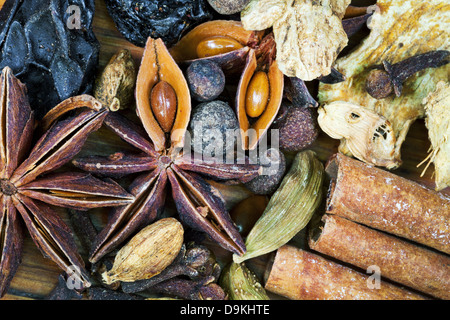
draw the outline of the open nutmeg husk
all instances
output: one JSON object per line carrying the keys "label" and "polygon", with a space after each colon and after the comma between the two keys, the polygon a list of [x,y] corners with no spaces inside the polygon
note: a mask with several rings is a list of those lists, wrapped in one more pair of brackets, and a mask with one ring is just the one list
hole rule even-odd
{"label": "open nutmeg husk", "polygon": [[245,30],[242,26],[241,22],[228,20],[213,20],[201,24],[193,29],[184,36],[173,46],[168,50],[177,63],[188,64],[195,60],[208,59],[218,64],[226,74],[232,74],[240,71],[245,63],[245,59],[250,49],[260,42],[263,32]]}
{"label": "open nutmeg husk", "polygon": [[[275,42],[272,46],[268,46],[258,51],[251,48],[247,57],[246,64],[237,87],[236,102],[236,111],[241,132],[241,145],[244,150],[252,150],[256,148],[259,142],[267,132],[278,113],[283,98],[284,76],[273,57],[275,53]],[[274,37],[268,35],[269,42]]]}
{"label": "open nutmeg husk", "polygon": [[[156,151],[164,150],[168,146],[174,148],[179,148],[183,147],[185,133],[190,119],[191,107],[189,88],[181,70],[176,65],[176,63],[165,46],[162,40],[149,38],[146,45],[146,53],[143,57],[137,78],[136,87],[136,107],[137,113],[146,131],[154,144]],[[155,110],[154,105],[165,105],[170,103],[170,106],[164,110]],[[163,103],[156,103],[152,104],[152,100],[157,101],[157,99],[166,101]],[[170,141],[167,140],[170,135]]]}

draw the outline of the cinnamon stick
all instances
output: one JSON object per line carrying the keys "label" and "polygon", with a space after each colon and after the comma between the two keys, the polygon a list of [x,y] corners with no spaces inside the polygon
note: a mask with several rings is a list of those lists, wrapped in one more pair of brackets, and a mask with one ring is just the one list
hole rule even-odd
{"label": "cinnamon stick", "polygon": [[323,223],[310,230],[308,238],[309,247],[314,250],[365,270],[372,266],[378,267],[382,276],[399,283],[438,298],[450,299],[450,257],[425,248],[404,240],[364,226],[335,215],[325,215],[321,218]]}
{"label": "cinnamon stick", "polygon": [[450,199],[435,191],[427,188],[417,183],[398,176],[382,169],[377,168],[341,154],[335,154],[329,160],[326,166],[326,171],[331,178],[330,190],[328,195],[326,212],[338,215],[371,227],[380,230],[415,241],[443,252],[450,254]]}
{"label": "cinnamon stick", "polygon": [[312,253],[295,247],[290,245],[285,245],[277,250],[275,258],[265,285],[266,290],[288,298],[294,300],[414,300],[420,300],[425,299],[423,296],[380,280],[379,286],[373,285],[371,276],[359,272],[334,262]]}

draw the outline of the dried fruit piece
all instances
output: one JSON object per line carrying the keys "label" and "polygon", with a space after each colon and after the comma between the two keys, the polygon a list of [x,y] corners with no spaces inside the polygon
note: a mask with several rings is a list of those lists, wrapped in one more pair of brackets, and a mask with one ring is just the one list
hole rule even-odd
{"label": "dried fruit piece", "polygon": [[296,234],[307,225],[313,214],[321,202],[322,196],[322,185],[324,177],[324,169],[322,164],[317,158],[313,151],[307,150],[297,154],[289,171],[284,178],[280,186],[271,198],[263,214],[253,227],[246,239],[247,252],[241,256],[233,255],[233,261],[237,263],[268,253],[275,250],[289,241]]}
{"label": "dried fruit piece", "polygon": [[132,282],[137,280],[148,279],[158,274],[171,264],[182,247],[183,241],[184,230],[180,222],[173,218],[163,218],[144,228],[140,231],[124,246],[120,249],[115,258],[112,269],[102,274],[105,283],[110,284],[117,281]]}
{"label": "dried fruit piece", "polygon": [[[313,98],[308,89],[304,81],[298,78],[294,77],[290,77],[285,90],[286,98],[292,102],[293,106],[300,108],[305,107],[317,108],[319,105],[317,101]],[[331,82],[335,80],[338,82],[343,81],[344,78],[334,77],[333,70],[330,75],[333,75],[333,79],[330,79]]]}
{"label": "dried fruit piece", "polygon": [[430,93],[423,101],[425,108],[425,115],[426,113],[425,123],[428,130],[428,135],[431,142],[430,153],[420,165],[425,162],[429,161],[422,174],[423,175],[431,162],[434,162],[436,190],[438,191],[450,186],[450,111],[449,107],[450,103],[450,83],[442,81],[436,85],[436,90]]}
{"label": "dried fruit piece", "polygon": [[323,106],[318,109],[318,123],[322,130],[332,138],[342,140],[338,150],[344,154],[353,156],[365,162],[378,166],[383,166],[391,169],[399,166],[401,164],[394,158],[395,142],[396,142],[393,130],[389,121],[381,115],[357,105],[347,102],[336,101]]}
{"label": "dried fruit piece", "polygon": [[49,109],[64,100],[72,96],[91,92],[94,83],[99,51],[99,44],[92,29],[92,22],[94,14],[94,0],[79,1],[75,2],[83,14],[78,24],[72,25],[70,19],[73,12],[70,8],[74,1],[62,0],[24,0],[16,2],[9,16],[4,30],[0,30],[0,70],[7,66],[12,68],[13,72],[27,87],[30,104],[38,119],[42,118]]}
{"label": "dried fruit piece", "polygon": [[[382,65],[384,60],[394,64],[412,56],[436,50],[449,50],[449,33],[448,22],[450,18],[450,4],[437,0],[420,0],[412,2],[403,0],[396,1],[388,0],[378,0],[377,7],[368,22],[368,26],[371,30],[369,36],[360,43],[351,53],[336,60],[335,68],[346,75],[346,80],[335,84],[328,84],[320,83],[318,97],[320,104],[328,104],[335,101],[345,101],[363,107],[384,117],[390,122],[395,137],[394,158],[396,162],[401,163],[401,147],[411,125],[415,120],[424,116],[425,112],[422,100],[431,92],[435,90],[436,83],[442,80],[448,81],[450,70],[450,64],[437,68],[428,69],[421,71],[407,79],[403,84],[402,96],[398,97],[393,95],[381,100],[375,99],[367,93],[365,84],[367,76],[374,66]],[[390,159],[386,159],[386,163],[391,163]],[[378,158],[382,157],[381,153]]]}
{"label": "dried fruit piece", "polygon": [[137,2],[130,0],[106,0],[105,2],[109,13],[113,19],[120,33],[129,41],[137,46],[144,47],[148,37],[156,38],[160,38],[165,42],[167,46],[171,46],[178,41],[182,34],[194,26],[211,19],[214,11],[208,7],[206,0],[145,0]]}
{"label": "dried fruit piece", "polygon": [[237,263],[231,262],[223,271],[219,283],[227,294],[230,300],[270,300],[264,288],[259,281],[254,273],[243,263]]}
{"label": "dried fruit piece", "polygon": [[263,30],[273,27],[273,31],[277,45],[277,61],[280,69],[287,77],[297,77],[306,81],[330,74],[332,66],[338,54],[347,44],[348,39],[342,25],[342,19],[350,0],[319,1],[305,0],[301,1],[287,0],[252,0],[241,13],[241,20],[245,29],[250,30]]}

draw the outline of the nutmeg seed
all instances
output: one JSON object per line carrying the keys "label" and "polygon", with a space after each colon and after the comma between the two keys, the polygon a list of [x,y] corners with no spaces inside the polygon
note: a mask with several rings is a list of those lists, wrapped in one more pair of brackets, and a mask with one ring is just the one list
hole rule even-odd
{"label": "nutmeg seed", "polygon": [[261,71],[257,71],[253,76],[248,86],[246,94],[246,103],[245,101],[246,111],[247,115],[251,117],[259,117],[264,111],[268,102],[269,98],[269,79],[267,73]]}
{"label": "nutmeg seed", "polygon": [[244,46],[234,39],[227,37],[211,37],[203,40],[198,43],[196,50],[198,58],[203,58],[225,53],[242,48]]}
{"label": "nutmeg seed", "polygon": [[159,81],[151,90],[150,104],[154,115],[157,121],[165,133],[169,133],[172,128],[174,122],[177,109],[177,97],[175,91],[171,85],[165,81]]}

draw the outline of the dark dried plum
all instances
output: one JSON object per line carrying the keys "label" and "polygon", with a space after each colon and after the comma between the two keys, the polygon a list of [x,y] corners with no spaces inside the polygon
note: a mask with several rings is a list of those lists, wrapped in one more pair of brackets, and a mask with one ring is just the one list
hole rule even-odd
{"label": "dark dried plum", "polygon": [[157,38],[161,38],[165,43],[169,47],[178,41],[182,34],[193,27],[212,18],[213,9],[209,7],[205,0],[143,0],[139,1],[131,0],[105,0],[106,6],[120,33],[129,41],[137,46],[144,47],[148,37]]}
{"label": "dark dried plum", "polygon": [[92,23],[95,7],[94,0],[6,0],[5,5],[10,6],[8,20],[0,24],[0,69],[6,66],[10,67],[18,78],[27,85],[30,103],[36,114],[36,118],[41,118],[48,110],[63,100],[73,95],[91,92],[93,85],[98,62],[99,44],[92,30]]}
{"label": "dark dried plum", "polygon": [[11,25],[3,46],[2,54],[3,56],[3,64],[9,66],[13,70],[19,73],[24,71],[26,67],[26,58],[28,55],[28,48],[25,33],[22,26],[15,20]]}

